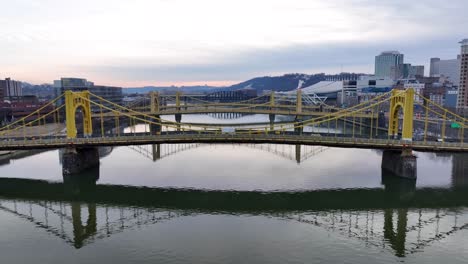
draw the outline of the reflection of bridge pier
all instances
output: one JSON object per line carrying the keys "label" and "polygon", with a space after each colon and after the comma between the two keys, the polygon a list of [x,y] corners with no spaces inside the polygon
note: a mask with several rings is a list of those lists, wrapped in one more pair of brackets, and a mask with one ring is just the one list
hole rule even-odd
{"label": "reflection of bridge pier", "polygon": [[303,146],[299,145],[295,145],[295,155],[297,164],[300,164],[301,160],[301,147]]}
{"label": "reflection of bridge pier", "polygon": [[153,161],[157,161],[157,160],[161,159],[161,145],[159,144],[152,144],[152,153]]}
{"label": "reflection of bridge pier", "polygon": [[382,157],[382,169],[387,170],[397,177],[401,177],[409,179],[413,179],[413,180],[417,178],[417,157],[413,154],[411,149],[403,149],[402,151],[384,150]]}
{"label": "reflection of bridge pier", "polygon": [[413,197],[416,190],[416,179],[407,179],[399,177],[395,177],[393,173],[387,170],[382,169],[381,182],[385,187],[386,195],[391,199],[397,198],[399,200],[405,200],[410,199]]}
{"label": "reflection of bridge pier", "polygon": [[269,114],[270,130],[274,130],[275,118],[275,114]]}
{"label": "reflection of bridge pier", "polygon": [[81,204],[78,202],[72,202],[71,205],[72,220],[73,228],[73,242],[75,248],[80,248],[83,246],[83,242],[88,238],[94,235],[97,231],[96,205],[93,203],[87,204],[88,210],[88,219],[84,227],[82,223],[81,210]]}
{"label": "reflection of bridge pier", "polygon": [[100,176],[100,171],[99,167],[94,167],[83,172],[70,175],[63,175],[63,182],[65,187],[66,193],[73,196],[78,195],[85,193],[95,192],[94,191],[96,187],[96,183]]}
{"label": "reflection of bridge pier", "polygon": [[406,231],[408,219],[408,208],[402,208],[400,209],[396,209],[397,213],[397,227],[395,232],[393,224],[394,224],[393,220],[394,210],[392,209],[384,209],[384,238],[388,241],[398,257],[404,257],[405,253]]}

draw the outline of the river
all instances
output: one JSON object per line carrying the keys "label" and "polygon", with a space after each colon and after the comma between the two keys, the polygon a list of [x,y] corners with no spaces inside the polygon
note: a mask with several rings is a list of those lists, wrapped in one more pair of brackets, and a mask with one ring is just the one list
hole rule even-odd
{"label": "river", "polygon": [[[100,167],[85,174],[78,182],[63,178],[60,161],[61,150],[25,154],[0,163],[0,259],[3,263],[304,263],[468,263],[468,155],[418,153],[418,179],[414,182],[390,177],[381,171],[382,152],[374,150],[327,148],[318,146],[203,144],[183,144],[185,145],[133,146],[101,149]],[[268,121],[268,116],[257,115],[218,121],[223,123]],[[183,122],[214,122],[217,118],[210,116],[183,116]]]}

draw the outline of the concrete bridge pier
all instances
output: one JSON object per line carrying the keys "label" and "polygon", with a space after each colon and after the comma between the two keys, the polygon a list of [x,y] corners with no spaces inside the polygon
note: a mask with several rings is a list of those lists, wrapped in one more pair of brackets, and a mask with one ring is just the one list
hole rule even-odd
{"label": "concrete bridge pier", "polygon": [[[297,134],[302,134],[303,132],[303,128],[305,127],[301,126],[299,127],[294,127],[294,132]],[[304,121],[300,119],[297,116],[294,121],[297,123],[300,122]]]}
{"label": "concrete bridge pier", "polygon": [[62,158],[62,171],[64,176],[79,174],[89,169],[94,168],[99,168],[100,161],[99,160],[99,153],[98,148],[81,148],[69,147],[65,149]]}
{"label": "concrete bridge pier", "polygon": [[395,177],[395,174],[385,169],[382,169],[382,175],[381,182],[383,186],[384,184],[386,196],[389,201],[395,200],[403,202],[406,201],[410,201],[414,196],[416,192],[416,180],[410,180],[403,178],[399,177]]}
{"label": "concrete bridge pier", "polygon": [[386,128],[388,123],[386,116],[385,118],[385,114],[382,110],[380,113],[379,111],[378,120],[378,127],[381,128]]}
{"label": "concrete bridge pier", "polygon": [[269,114],[270,130],[274,130],[275,116],[275,114]]}
{"label": "concrete bridge pier", "polygon": [[177,124],[177,131],[180,131],[180,125],[182,118],[182,114],[178,113],[179,114],[175,114],[175,121],[178,123],[180,124]]}
{"label": "concrete bridge pier", "polygon": [[383,170],[386,170],[393,175],[399,177],[412,180],[416,180],[417,176],[417,157],[413,154],[411,149],[403,149],[402,151],[386,150],[383,152],[382,159],[382,164],[381,166]]}
{"label": "concrete bridge pier", "polygon": [[[162,125],[159,123],[157,124],[150,124],[150,134],[154,135],[155,134],[160,134],[162,130]],[[160,115],[155,115],[155,117],[154,122],[161,122]]]}

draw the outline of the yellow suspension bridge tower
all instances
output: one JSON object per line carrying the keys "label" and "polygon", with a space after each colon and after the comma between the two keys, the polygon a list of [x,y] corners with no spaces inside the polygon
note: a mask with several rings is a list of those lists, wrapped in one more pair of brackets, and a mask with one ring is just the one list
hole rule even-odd
{"label": "yellow suspension bridge tower", "polygon": [[413,122],[414,96],[415,94],[413,89],[410,88],[404,91],[400,90],[393,90],[391,99],[390,103],[389,122],[388,134],[392,137],[397,137],[399,132],[399,114],[400,110],[403,110],[403,120],[402,135],[402,139],[408,141],[412,141],[413,135]]}
{"label": "yellow suspension bridge tower", "polygon": [[67,90],[69,91],[65,91],[66,120],[67,136],[69,138],[76,138],[77,134],[76,123],[76,111],[80,108],[83,114],[83,130],[85,136],[91,136],[93,132],[92,127],[91,107],[90,98],[90,91],[74,92]]}

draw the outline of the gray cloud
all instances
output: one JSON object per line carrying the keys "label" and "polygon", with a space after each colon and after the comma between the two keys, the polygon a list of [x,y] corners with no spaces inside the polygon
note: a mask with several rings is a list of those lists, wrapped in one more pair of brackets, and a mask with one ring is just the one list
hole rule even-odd
{"label": "gray cloud", "polygon": [[214,62],[209,62],[198,64],[171,64],[159,65],[155,63],[133,61],[120,64],[80,67],[76,67],[82,72],[92,74],[111,79],[134,81],[163,82],[204,81],[244,80],[251,77],[267,75],[283,72],[302,72],[306,73],[327,72],[338,72],[342,66],[344,71],[358,71],[364,68],[369,69],[371,74],[375,55],[384,50],[399,50],[405,54],[405,61],[415,64],[428,64],[430,57],[455,58],[459,51],[459,47],[457,43],[463,36],[443,36],[439,38],[402,41],[397,39],[391,42],[361,43],[346,43],[315,46],[311,45],[299,45],[280,48],[251,50],[236,54],[232,54],[221,58]]}

